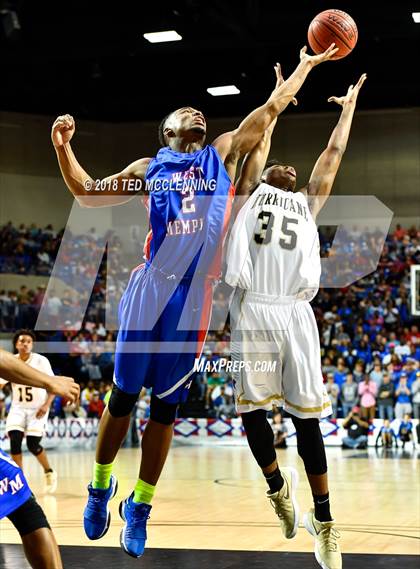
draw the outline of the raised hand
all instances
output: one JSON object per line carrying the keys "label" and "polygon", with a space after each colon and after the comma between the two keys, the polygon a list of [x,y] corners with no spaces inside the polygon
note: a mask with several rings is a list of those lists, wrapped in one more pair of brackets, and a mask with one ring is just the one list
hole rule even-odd
{"label": "raised hand", "polygon": [[58,117],[54,122],[52,127],[51,136],[54,147],[59,147],[69,142],[71,139],[75,131],[75,122],[72,116],[68,114]]}
{"label": "raised hand", "polygon": [[311,55],[307,54],[307,46],[304,46],[300,51],[300,60],[309,62],[313,66],[315,66],[322,62],[331,60],[332,58],[337,52],[339,48],[335,47],[335,43],[332,43],[327,49],[326,51],[320,54],[316,55]]}
{"label": "raised hand", "polygon": [[327,102],[334,102],[342,106],[349,104],[355,105],[359,92],[361,88],[367,77],[366,73],[363,73],[358,82],[355,86],[351,85],[348,90],[346,95],[341,97],[330,97]]}
{"label": "raised hand", "polygon": [[[285,81],[282,75],[281,67],[280,63],[277,62],[274,68],[276,76],[276,84],[275,89],[276,89],[282,85]],[[294,96],[292,100],[293,105],[297,106],[298,102],[297,100]]]}

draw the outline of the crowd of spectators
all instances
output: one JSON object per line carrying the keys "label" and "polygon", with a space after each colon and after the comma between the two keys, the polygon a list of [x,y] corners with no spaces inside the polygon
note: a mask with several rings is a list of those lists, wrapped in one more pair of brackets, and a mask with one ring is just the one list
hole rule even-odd
{"label": "crowd of spectators", "polygon": [[[49,290],[46,304],[43,308],[42,325],[49,330],[68,328],[77,331],[87,322],[98,324],[105,321],[105,314],[108,318],[107,326],[113,328],[117,327],[116,312],[118,301],[127,283],[131,265],[121,253],[122,247],[120,239],[111,231],[103,236],[98,236],[94,227],[84,234],[74,234],[66,227],[64,240],[64,229],[56,232],[50,224],[44,229],[39,228],[34,224],[28,227],[23,224],[16,228],[10,222],[0,228],[0,274],[5,273],[32,276],[50,276],[54,266],[54,275],[66,289],[59,291]],[[47,288],[41,284],[32,290],[23,284],[18,290],[0,290],[0,330],[5,331],[13,331],[19,328],[34,328]]]}
{"label": "crowd of spectators", "polygon": [[[377,416],[385,420],[400,419],[406,414],[420,418],[420,334],[418,322],[410,313],[410,265],[420,263],[420,230],[416,228],[405,229],[398,227],[388,235],[377,270],[344,288],[321,288],[312,304],[319,327],[322,352],[322,369],[327,389],[333,405],[334,417],[347,417],[355,405],[360,406],[360,416],[368,421]],[[70,342],[69,354],[51,354],[50,358],[57,372],[73,376],[88,386],[93,381],[99,396],[94,398],[89,413],[99,415],[101,411],[101,381],[105,386],[112,382],[115,334],[105,329],[106,279],[112,279],[111,294],[118,298],[128,279],[128,267],[110,267],[107,274],[105,258],[99,271],[84,320],[80,321],[78,310],[80,298],[74,298],[72,287],[60,295],[50,293],[48,310],[52,320],[56,323],[56,332],[40,333],[38,339]],[[0,229],[0,271],[22,274],[50,274],[63,231],[55,232],[51,225],[44,229],[21,226],[15,229],[10,223]],[[191,390],[188,414],[228,418],[235,415],[230,374],[219,370],[196,373]],[[22,327],[33,327],[45,293],[45,286],[32,291],[23,285],[18,291],[0,291],[0,329],[7,332]],[[213,314],[216,324],[208,335],[202,358],[211,362],[230,357],[230,334],[223,303],[223,292],[218,291],[215,298]],[[80,267],[72,266],[72,254],[68,251],[63,279],[71,287],[71,281],[79,275]],[[84,238],[74,236],[74,243],[93,251],[98,239],[93,228]],[[362,252],[365,247],[375,248],[378,237],[376,231],[365,235],[366,245],[359,241],[353,248]],[[321,234],[321,249],[324,257],[331,253],[331,233]],[[118,251],[120,243],[115,239],[112,246]],[[352,247],[352,236],[348,235],[348,247]]]}

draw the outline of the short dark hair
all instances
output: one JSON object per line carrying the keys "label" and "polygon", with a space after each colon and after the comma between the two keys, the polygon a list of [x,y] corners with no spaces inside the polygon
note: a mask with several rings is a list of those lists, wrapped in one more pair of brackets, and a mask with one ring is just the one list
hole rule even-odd
{"label": "short dark hair", "polygon": [[158,130],[158,136],[160,144],[163,147],[167,146],[167,144],[165,138],[164,131],[166,122],[168,119],[172,114],[172,112],[169,112],[163,119],[159,125]]}
{"label": "short dark hair", "polygon": [[26,336],[30,336],[34,342],[36,341],[36,337],[35,333],[31,330],[27,329],[21,329],[15,332],[12,340],[13,348],[16,349],[16,344],[20,336],[24,335]]}
{"label": "short dark hair", "polygon": [[273,166],[279,166],[283,164],[278,160],[276,159],[271,159],[267,161],[264,167],[264,171],[269,168]]}

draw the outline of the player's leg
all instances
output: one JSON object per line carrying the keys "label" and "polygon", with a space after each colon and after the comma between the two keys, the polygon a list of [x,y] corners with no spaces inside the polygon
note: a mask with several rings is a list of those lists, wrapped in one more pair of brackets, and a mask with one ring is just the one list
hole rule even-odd
{"label": "player's leg", "polygon": [[[113,463],[124,439],[127,433],[130,422],[131,413],[137,401],[139,393],[127,393],[114,384],[111,394],[109,404],[106,408],[100,420],[98,434],[95,459],[98,464],[106,465]],[[94,479],[93,483],[94,487],[108,487],[109,483],[106,479],[102,481]]]}
{"label": "player's leg", "polygon": [[330,510],[327,464],[325,448],[321,431],[319,425],[319,420],[315,418],[302,419],[294,416],[291,417],[296,430],[298,454],[302,458],[307,476],[312,492],[314,504],[315,517],[318,521],[323,522],[332,521]]}
{"label": "player's leg", "polygon": [[22,537],[22,541],[26,557],[31,565],[34,569],[63,569],[60,553],[53,533],[51,529],[42,528]]}
{"label": "player's leg", "polygon": [[34,455],[44,471],[45,479],[45,491],[48,493],[52,493],[56,490],[57,484],[57,474],[51,467],[45,450],[41,444],[41,440],[44,433],[45,432],[48,419],[48,415],[38,418],[36,417],[37,409],[32,409],[27,411],[26,443],[29,451]]}
{"label": "player's leg", "polygon": [[[139,557],[143,554],[147,537],[146,526],[151,509],[152,499],[170,448],[178,405],[187,399],[196,357],[200,354],[210,318],[212,291],[211,283],[192,283],[183,280],[172,295],[157,323],[155,342],[159,342],[161,350],[152,357],[146,385],[153,387],[149,420],[142,438],[142,453],[139,478],[131,495],[120,504],[120,514],[125,523],[120,538],[121,545],[125,552],[134,557]],[[180,346],[187,346],[186,350],[172,350],[173,342]],[[165,283],[159,282],[159,291],[164,290],[170,280]],[[168,346],[168,353],[163,352],[165,347]],[[187,319],[182,321],[186,313]]]}
{"label": "player's leg", "polygon": [[35,457],[43,469],[45,476],[45,491],[52,494],[56,489],[57,485],[57,474],[51,467],[45,450],[41,444],[42,437],[33,433],[35,432],[30,430],[31,434],[27,433],[26,438],[27,448]]}
{"label": "player's leg", "polygon": [[267,419],[267,411],[263,409],[246,412],[242,412],[241,416],[250,449],[264,476],[268,486],[267,495],[280,521],[283,533],[288,540],[296,536],[299,520],[299,510],[295,494],[298,483],[298,475],[296,469],[284,467],[280,470],[274,445],[274,434],[271,426]]}
{"label": "player's leg", "polygon": [[124,392],[114,384],[109,403],[102,416],[99,426],[92,482],[88,486],[89,497],[84,513],[84,527],[87,537],[92,540],[100,539],[108,530],[111,519],[108,503],[116,494],[118,486],[117,480],[112,474],[112,470],[114,461],[128,430],[131,414],[138,397],[138,392],[133,394]]}
{"label": "player's leg", "polygon": [[277,492],[284,486],[284,480],[280,472],[274,445],[274,434],[271,426],[267,419],[267,411],[263,409],[240,413],[250,449],[266,480],[271,493]]}
{"label": "player's leg", "polygon": [[312,308],[308,302],[297,302],[294,307],[293,314],[288,326],[287,337],[284,347],[283,385],[286,408],[292,416],[296,431],[299,453],[304,463],[307,476],[313,494],[314,508],[304,516],[305,528],[315,537],[315,556],[321,566],[328,569],[341,569],[342,565],[341,552],[337,541],[339,536],[330,513],[327,463],[324,444],[319,422],[321,418],[331,415],[331,403],[326,392],[321,371],[321,357],[318,330]]}
{"label": "player's leg", "polygon": [[8,435],[10,440],[10,452],[13,459],[16,463],[21,469],[23,468],[22,449],[22,444],[24,433],[23,431],[15,429],[8,431]]}
{"label": "player's leg", "polygon": [[[150,412],[150,418],[143,434],[141,446],[142,450],[142,455],[140,469],[140,479],[150,485],[155,486],[158,481],[169,451],[173,435],[173,431],[178,405],[171,403],[167,403],[152,394]],[[145,501],[135,497],[134,501]]]}
{"label": "player's leg", "polygon": [[327,464],[324,445],[318,419],[300,419],[294,416],[292,419],[296,429],[298,444],[298,451],[304,463],[307,476],[312,492],[314,504],[314,509],[304,515],[304,524],[306,528],[315,538],[315,556],[320,565],[328,569],[341,569],[342,565],[341,553],[338,542],[339,534],[335,527],[330,511],[329,488],[328,483]]}
{"label": "player's leg", "polygon": [[119,310],[120,327],[116,345],[114,383],[109,403],[100,419],[92,481],[88,486],[89,499],[84,512],[84,529],[88,538],[94,540],[101,538],[108,530],[111,518],[108,503],[116,493],[118,485],[116,478],[112,475],[113,463],[128,431],[131,414],[149,371],[150,355],[138,349],[135,344],[142,342],[140,347],[144,348],[145,342],[152,337],[149,332],[140,332],[149,328],[137,320],[143,315],[148,300],[149,304],[156,290],[154,286],[147,288],[143,268],[131,274],[129,283],[120,303]]}
{"label": "player's leg", "polygon": [[141,445],[142,453],[139,477],[133,491],[129,497],[120,503],[120,514],[125,523],[120,538],[121,545],[125,552],[133,557],[139,557],[143,554],[147,537],[146,526],[152,506],[151,505],[155,490],[169,451],[173,435],[173,431],[178,405],[177,403],[168,403],[152,394],[150,412],[150,418],[143,434]]}
{"label": "player's leg", "polygon": [[10,441],[11,454],[14,461],[22,468],[23,464],[22,453],[22,442],[26,427],[27,421],[27,410],[12,403],[6,422],[6,428]]}
{"label": "player's leg", "polygon": [[36,501],[34,497],[30,497],[26,502],[7,516],[20,534],[27,559],[33,569],[62,569],[62,565],[61,558],[57,544],[44,513],[42,509]]}
{"label": "player's leg", "polygon": [[[284,536],[289,539],[296,535],[299,519],[299,511],[295,495],[298,482],[298,472],[294,469],[283,467],[280,471],[274,446],[274,434],[271,426],[267,419],[267,412],[275,401],[278,405],[282,403],[282,373],[279,356],[281,352],[282,332],[277,332],[285,329],[283,323],[279,321],[278,307],[252,299],[248,296],[238,306],[234,305],[231,351],[234,368],[241,370],[234,374],[234,387],[236,407],[241,416],[250,449],[264,476],[269,488],[266,494],[278,517]],[[266,373],[258,371],[257,362],[272,362],[277,366]],[[251,362],[244,368],[243,362]]]}

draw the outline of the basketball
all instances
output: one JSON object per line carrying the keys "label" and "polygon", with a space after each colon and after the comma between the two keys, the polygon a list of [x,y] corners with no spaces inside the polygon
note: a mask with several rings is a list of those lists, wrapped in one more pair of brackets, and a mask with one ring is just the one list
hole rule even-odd
{"label": "basketball", "polygon": [[311,48],[316,54],[322,53],[334,42],[339,49],[332,59],[340,59],[348,55],[354,48],[358,39],[358,32],[356,24],[350,15],[343,11],[335,9],[330,9],[319,13],[312,21],[308,30],[308,41]]}

